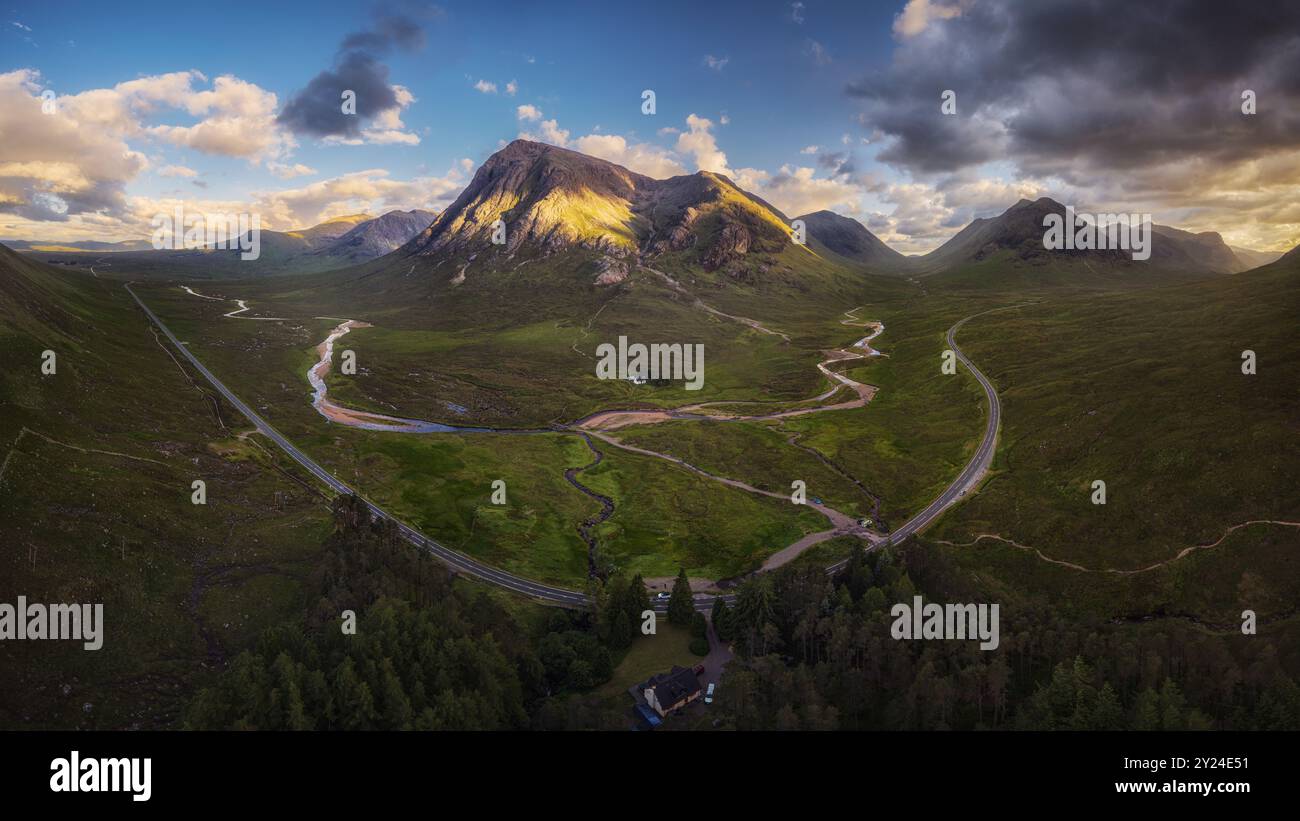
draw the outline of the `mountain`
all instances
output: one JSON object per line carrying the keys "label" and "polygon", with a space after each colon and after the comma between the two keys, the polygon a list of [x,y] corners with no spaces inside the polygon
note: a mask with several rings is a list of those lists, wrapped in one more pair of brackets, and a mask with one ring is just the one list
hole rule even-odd
{"label": "mountain", "polygon": [[1235,246],[1229,246],[1234,254],[1248,269],[1270,264],[1283,256],[1283,252],[1263,251],[1258,251]]}
{"label": "mountain", "polygon": [[879,268],[897,270],[908,266],[908,258],[887,245],[856,220],[825,210],[820,210],[796,218],[804,222],[809,236],[814,238],[831,251],[849,259]]}
{"label": "mountain", "polygon": [[1161,225],[1152,225],[1150,260],[1142,261],[1133,260],[1131,252],[1119,249],[1087,250],[1050,250],[1044,247],[1045,217],[1054,214],[1065,217],[1065,205],[1046,197],[1034,201],[1023,199],[997,217],[976,219],[943,245],[916,260],[917,269],[931,272],[979,263],[996,256],[1035,266],[1071,262],[1087,265],[1097,263],[1125,268],[1143,265],[1163,270],[1194,274],[1213,274],[1234,273],[1250,267],[1235,256],[1219,234],[1214,232],[1193,233]]}
{"label": "mountain", "polygon": [[357,214],[335,217],[309,228],[285,232],[287,236],[300,239],[313,249],[318,249],[335,241],[357,227],[375,219],[372,215],[363,213]]}
{"label": "mountain", "polygon": [[[260,253],[258,262],[263,263],[263,267],[282,267],[301,255],[312,254],[325,248],[359,226],[376,219],[368,214],[356,214],[332,218],[309,228],[280,231],[261,229],[259,233]],[[205,249],[222,253],[228,252],[223,248]]]}
{"label": "mountain", "polygon": [[0,243],[15,251],[56,252],[114,252],[151,250],[152,246],[150,240],[131,240],[116,242],[92,241],[88,240],[76,241],[35,241],[11,239],[3,239]]}
{"label": "mountain", "polygon": [[490,250],[494,223],[500,219],[506,226],[504,252],[511,255],[525,248],[549,253],[579,246],[618,257],[634,253],[684,253],[709,271],[720,269],[752,253],[776,253],[789,244],[788,220],[774,207],[739,188],[724,175],[705,172],[657,180],[595,157],[541,143],[517,139],[485,161],[461,195],[413,243],[414,254],[425,255]]}
{"label": "mountain", "polygon": [[377,218],[363,213],[336,217],[310,227],[285,231],[262,229],[259,233],[259,257],[255,260],[242,260],[240,249],[212,248],[177,250],[154,250],[149,241],[131,241],[120,243],[59,243],[15,242],[10,247],[35,255],[47,262],[67,263],[70,259],[57,256],[71,252],[114,250],[122,255],[113,262],[117,270],[148,276],[152,274],[169,277],[179,274],[200,278],[318,272],[341,268],[375,259],[405,244],[427,227],[435,215],[432,211],[391,211]]}
{"label": "mountain", "polygon": [[1235,273],[1254,267],[1241,261],[1226,244],[1218,232],[1193,233],[1166,226],[1153,225],[1151,264],[1168,268],[1178,268],[1186,270],[1201,270],[1213,273]]}
{"label": "mountain", "polygon": [[404,245],[428,227],[437,216],[437,212],[421,210],[389,212],[379,217],[362,221],[327,244],[310,252],[315,257],[326,257],[344,264],[351,264],[376,258],[391,252]]}

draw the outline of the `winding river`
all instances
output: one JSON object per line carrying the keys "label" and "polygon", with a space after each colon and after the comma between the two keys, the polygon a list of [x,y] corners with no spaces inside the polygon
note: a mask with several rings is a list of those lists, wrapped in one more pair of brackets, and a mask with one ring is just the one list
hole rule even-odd
{"label": "winding river", "polygon": [[[808,399],[781,404],[797,406],[769,413],[749,414],[702,411],[724,405],[757,405],[763,401],[725,400],[692,404],[673,409],[614,409],[595,412],[570,424],[547,428],[521,429],[457,426],[360,410],[339,405],[329,398],[326,378],[332,366],[336,342],[354,329],[372,326],[350,318],[339,323],[317,347],[318,360],[306,373],[313,391],[312,406],[330,422],[366,430],[400,433],[495,433],[502,434],[569,433],[581,436],[595,456],[591,464],[565,470],[565,479],[577,489],[602,504],[601,512],[578,525],[594,565],[596,542],[592,529],[614,513],[614,501],[578,482],[577,475],[601,462],[603,456],[593,439],[628,452],[664,460],[703,477],[754,494],[788,501],[790,495],[761,489],[744,482],[711,473],[676,456],[626,444],[610,432],[629,426],[693,420],[732,421],[765,421],[865,406],[876,395],[877,387],[858,382],[830,368],[836,363],[883,355],[869,344],[886,330],[882,322],[858,320],[855,309],[844,313],[850,318],[841,324],[871,328],[872,332],[846,348],[825,351],[826,357],[815,366],[831,383],[829,390]],[[875,544],[885,538],[861,525],[856,518],[810,499],[805,505],[827,518],[830,528],[805,535],[767,558],[761,569],[766,571],[792,560],[808,548],[838,536],[851,535]],[[713,315],[723,317],[790,342],[786,334],[768,328],[754,320],[723,313],[692,297],[694,306]],[[224,314],[228,318],[282,320],[276,317],[238,317],[249,309],[245,300],[235,299],[240,309]],[[846,389],[852,397],[830,405],[817,404]],[[645,268],[680,289],[676,281],[656,270]],[[224,299],[205,295],[182,286],[191,295],[210,300]]]}

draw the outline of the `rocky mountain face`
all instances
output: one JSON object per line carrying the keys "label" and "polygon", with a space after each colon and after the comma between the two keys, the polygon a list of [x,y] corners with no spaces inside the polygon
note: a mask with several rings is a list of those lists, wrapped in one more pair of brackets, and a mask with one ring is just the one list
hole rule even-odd
{"label": "rocky mountain face", "polygon": [[638,254],[693,252],[706,270],[714,270],[753,252],[774,253],[789,243],[788,220],[772,206],[738,188],[726,176],[703,172],[658,181],[601,159],[542,143],[516,140],[487,160],[455,202],[435,220],[412,245],[416,254],[479,252],[492,247],[494,227],[504,226],[504,251],[510,255],[526,246],[550,252],[578,246],[618,258]]}
{"label": "rocky mountain face", "polygon": [[805,223],[808,235],[814,238],[831,251],[849,259],[875,267],[893,270],[903,269],[908,266],[908,258],[888,246],[858,221],[826,210],[822,210],[797,217]]}
{"label": "rocky mountain face", "polygon": [[437,216],[437,212],[416,209],[409,211],[391,211],[379,217],[362,221],[327,244],[312,251],[313,256],[325,256],[351,262],[358,262],[376,258],[391,252],[404,245],[428,227]]}
{"label": "rocky mountain face", "polygon": [[1192,233],[1166,226],[1153,225],[1153,234],[1151,263],[1162,267],[1189,270],[1203,270],[1215,273],[1236,273],[1254,266],[1240,260],[1217,232]]}
{"label": "rocky mountain face", "polygon": [[997,217],[976,219],[942,246],[916,260],[916,266],[922,270],[937,270],[981,261],[996,253],[1007,251],[1022,261],[1044,264],[1063,255],[1068,258],[1117,266],[1148,265],[1164,269],[1206,273],[1234,273],[1251,267],[1237,258],[1217,232],[1193,233],[1161,225],[1151,226],[1150,257],[1147,261],[1135,261],[1131,251],[1119,249],[1051,250],[1044,247],[1045,219],[1054,213],[1064,219],[1066,208],[1060,203],[1045,197],[1034,201],[1023,199]]}

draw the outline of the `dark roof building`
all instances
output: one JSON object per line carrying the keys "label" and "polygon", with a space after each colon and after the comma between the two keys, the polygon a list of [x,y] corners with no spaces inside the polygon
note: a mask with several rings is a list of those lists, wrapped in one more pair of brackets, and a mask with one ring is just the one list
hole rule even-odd
{"label": "dark roof building", "polygon": [[641,687],[646,703],[661,716],[685,706],[700,697],[702,689],[693,670],[675,665],[669,673],[656,674],[646,681]]}

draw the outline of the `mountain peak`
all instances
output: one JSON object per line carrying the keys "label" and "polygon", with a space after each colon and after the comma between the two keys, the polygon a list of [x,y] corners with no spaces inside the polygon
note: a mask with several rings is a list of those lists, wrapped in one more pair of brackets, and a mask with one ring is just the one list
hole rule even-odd
{"label": "mountain peak", "polygon": [[739,188],[724,175],[706,172],[657,180],[605,160],[549,144],[520,139],[512,141],[485,161],[456,201],[433,222],[415,244],[416,254],[492,249],[493,226],[500,221],[505,227],[504,252],[511,254],[526,246],[550,252],[578,246],[617,255],[691,250],[710,271],[752,251],[777,251],[788,239],[787,221],[773,206]]}
{"label": "mountain peak", "polygon": [[[1010,253],[1015,259],[1035,265],[1045,264],[1050,260],[1071,259],[1099,261],[1122,266],[1136,263],[1130,251],[1120,249],[1072,250],[1049,250],[1044,247],[1045,217],[1050,214],[1066,215],[1066,206],[1045,195],[1035,200],[1022,199],[998,216],[974,220],[946,243],[920,258],[920,266],[931,270],[978,262],[998,253]],[[1152,223],[1149,265],[1154,267],[1211,273],[1233,273],[1247,268],[1215,232],[1194,233]]]}
{"label": "mountain peak", "polygon": [[907,258],[887,245],[857,220],[824,209],[797,217],[805,223],[808,234],[831,251],[844,257],[870,265],[888,268],[899,268],[907,264]]}

